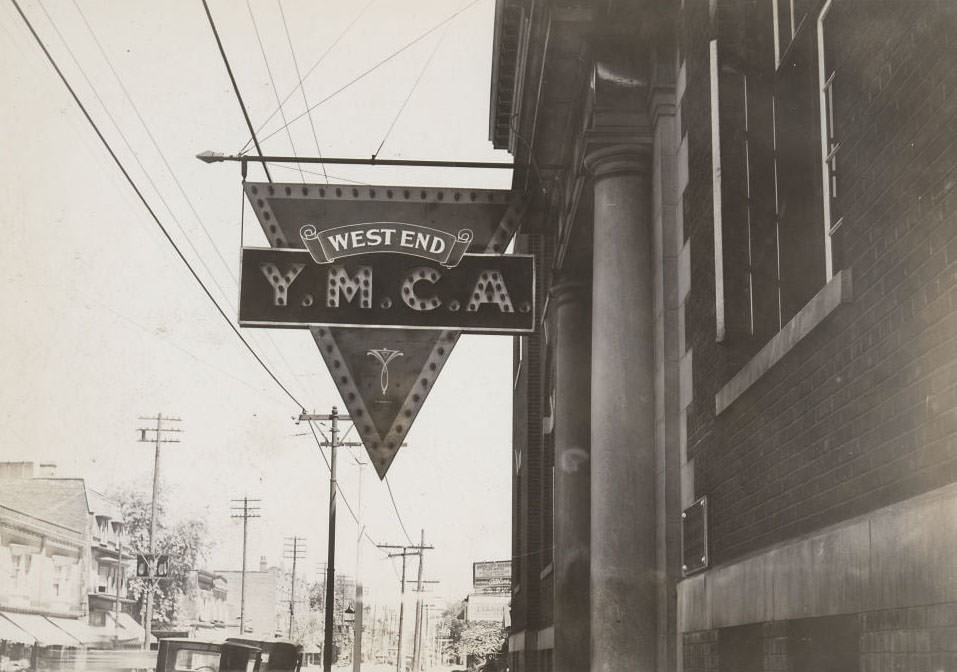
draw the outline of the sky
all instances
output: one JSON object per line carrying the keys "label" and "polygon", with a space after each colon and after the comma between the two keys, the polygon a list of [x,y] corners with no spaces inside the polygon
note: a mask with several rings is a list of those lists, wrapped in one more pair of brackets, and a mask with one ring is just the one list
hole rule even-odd
{"label": "sky", "polygon": [[[262,517],[250,522],[248,560],[281,564],[284,537],[305,537],[307,574],[325,561],[329,475],[313,437],[292,419],[301,411],[260,367],[209,301],[107,154],[9,0],[0,1],[0,220],[3,235],[0,247],[0,349],[4,361],[0,394],[0,459],[57,463],[58,476],[85,478],[91,488],[106,492],[125,484],[149,490],[153,461],[152,444],[137,442],[144,417],[161,413],[182,418],[180,442],[163,445],[159,475],[171,518],[205,519],[215,543],[206,568],[239,569],[243,529],[230,515],[230,501],[245,496],[261,500]],[[494,0],[360,0],[356,3],[303,0],[210,0],[210,8],[265,154],[355,157],[508,161],[487,139]],[[202,6],[199,1],[20,0],[24,11],[148,202],[233,323],[237,317],[239,246],[267,244],[243,195],[238,164],[204,164],[193,157],[204,150],[236,154],[250,138]],[[371,537],[380,543],[407,544],[426,534],[425,578],[434,580],[435,602],[465,597],[474,561],[507,559],[510,551],[511,337],[465,335],[460,339],[388,473],[399,515],[371,468],[355,466],[356,448],[340,451],[339,485]],[[326,413],[341,402],[308,330],[241,330],[278,378],[311,412]],[[511,171],[329,166],[329,182],[508,189]],[[376,600],[398,599],[398,564],[368,543],[362,546],[359,574]],[[340,504],[337,528],[337,570],[355,575],[357,524]],[[317,165],[308,174],[289,167],[271,168],[275,181],[322,182]],[[315,105],[313,113],[283,127],[277,93],[288,121]],[[265,179],[258,166],[250,166],[249,180]],[[297,67],[305,77],[305,102],[298,86]]]}

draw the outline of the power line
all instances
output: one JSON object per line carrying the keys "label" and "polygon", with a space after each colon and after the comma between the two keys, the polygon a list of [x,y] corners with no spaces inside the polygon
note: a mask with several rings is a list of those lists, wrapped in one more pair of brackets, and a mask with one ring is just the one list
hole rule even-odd
{"label": "power line", "polygon": [[[281,0],[277,0],[277,4],[280,14],[284,31],[296,72],[298,81],[298,87],[302,94],[304,106],[308,108],[309,104],[304,86],[303,79],[293,45],[286,18],[282,5]],[[322,154],[313,118],[311,112],[307,115],[318,155],[321,159]],[[320,164],[327,184],[329,181],[326,173],[324,164]],[[304,172],[299,165],[300,175]],[[282,103],[280,102],[278,107],[282,108]],[[278,91],[277,93],[277,102],[278,100]]]}
{"label": "power line", "polygon": [[[331,51],[344,37],[358,20],[363,16],[366,11],[376,0],[370,0],[328,47],[312,65],[303,77],[300,77],[299,88],[304,82],[321,63]],[[261,132],[266,125],[272,120],[279,110],[277,107],[255,131],[252,137],[250,137],[239,151],[240,154],[244,153],[255,136],[255,133]],[[285,104],[298,88],[297,86],[283,98],[280,105]]]}
{"label": "power line", "polygon": [[220,315],[264,370],[292,401],[302,409],[305,408],[281,382],[256,352],[223,310],[171,236],[113,149],[63,73],[53,57],[16,0],[10,0],[53,68],[97,136],[124,177],[187,269]]}
{"label": "power line", "polygon": [[[316,442],[319,449],[319,453],[327,467],[331,473],[331,465],[322,450],[322,443],[316,433],[316,429],[312,421],[308,421],[308,425]],[[359,524],[359,519],[344,493],[340,485],[336,481],[336,489],[350,514],[358,526]],[[377,542],[371,537],[367,530],[363,530],[363,535],[369,542],[378,547]],[[325,442],[329,443],[328,438]]]}
{"label": "power line", "polygon": [[[420,41],[454,19],[482,0],[473,0],[454,13],[408,43],[380,61],[327,96],[311,106],[304,112],[291,119],[288,123],[293,123],[353,85]],[[280,128],[274,131],[263,138],[263,143],[284,129]],[[258,140],[256,144],[258,151]]]}
{"label": "power line", "polygon": [[413,543],[410,536],[407,531],[399,511],[387,475],[382,479],[385,481],[392,504],[401,528],[406,538],[410,545]]}
{"label": "power line", "polygon": [[[123,143],[177,227],[183,235],[187,243],[202,265],[221,294],[225,299],[229,295],[218,282],[215,275],[209,267],[189,237],[157,185],[133,148],[127,137],[83,67],[80,63],[69,44],[42,2],[37,3],[73,62],[119,136]],[[85,16],[80,12],[82,19],[86,22]],[[94,34],[94,41],[100,46]],[[134,111],[139,115],[138,110],[134,107]]]}
{"label": "power line", "polygon": [[[261,157],[263,154],[260,145],[250,119],[234,76],[217,29],[208,5],[207,0],[202,0],[204,8],[206,14],[215,39],[239,104],[256,149]],[[263,160],[262,166],[269,182],[273,182],[267,166]]]}
{"label": "power line", "polygon": [[[76,0],[71,1],[110,70],[142,127],[196,221],[232,280],[235,286],[239,285],[238,279],[217,245],[152,132],[89,21]],[[50,15],[40,2],[41,7],[69,53],[74,62],[95,95],[142,171],[195,254],[228,304],[235,292],[227,293],[219,283],[200,253],[193,244],[189,236],[170,206],[133,149],[94,86],[78,61]],[[271,334],[267,330],[264,335],[285,365],[288,372],[295,376],[295,372],[282,350],[276,344]],[[241,211],[241,220],[244,213],[244,207]]]}
{"label": "power line", "polygon": [[444,38],[447,28],[443,31],[429,56],[425,62],[402,104],[401,105],[376,150],[372,155],[373,158],[379,154],[386,141],[390,135],[399,118],[406,107],[437,52]]}
{"label": "power line", "polygon": [[[253,11],[249,0],[246,0],[246,5],[254,30],[267,73],[284,125],[293,155],[297,154],[291,132],[289,126],[286,122],[285,112],[279,99],[278,89],[269,64],[265,49]],[[303,183],[305,183],[305,177],[300,170],[300,176]]]}

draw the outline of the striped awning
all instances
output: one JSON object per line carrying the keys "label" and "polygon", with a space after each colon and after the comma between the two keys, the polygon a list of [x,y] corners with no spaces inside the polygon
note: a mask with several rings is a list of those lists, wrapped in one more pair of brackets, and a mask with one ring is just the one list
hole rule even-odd
{"label": "striped awning", "polygon": [[95,626],[91,625],[84,619],[75,619],[46,616],[48,620],[85,646],[96,646],[105,644],[111,641],[112,632],[108,632],[106,627],[100,626]]}
{"label": "striped awning", "polygon": [[80,642],[65,631],[59,628],[41,615],[35,614],[26,614],[6,612],[1,612],[4,616],[29,635],[31,640],[42,646],[59,646],[75,648],[80,646]]}
{"label": "striped awning", "polygon": [[11,621],[0,615],[0,640],[25,644],[33,643],[34,637],[30,635],[17,626]]}

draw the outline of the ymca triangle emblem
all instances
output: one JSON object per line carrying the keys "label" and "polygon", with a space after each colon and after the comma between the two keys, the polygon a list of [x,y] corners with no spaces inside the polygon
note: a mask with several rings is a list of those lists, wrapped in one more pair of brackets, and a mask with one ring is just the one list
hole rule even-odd
{"label": "ymca triangle emblem", "polygon": [[[315,263],[328,265],[328,303],[349,302],[345,310],[389,308],[374,296],[374,263],[396,255],[412,255],[426,260],[420,283],[439,288],[434,279],[474,253],[502,254],[514,233],[525,206],[522,201],[512,201],[508,191],[398,187],[246,183],[246,194],[273,249],[306,248]],[[343,326],[307,323],[379,478],[383,479],[459,337],[460,330],[416,327]],[[299,267],[262,265],[253,275],[265,273],[279,305],[294,302],[290,287],[297,279]],[[472,300],[495,302],[512,317],[522,311],[534,315],[534,302],[514,307],[504,299],[498,300],[498,283],[506,277],[490,269],[487,280],[477,279],[483,295]],[[448,302],[447,311],[479,313],[471,305],[456,309],[455,302]],[[413,292],[412,281],[400,287],[402,292]],[[415,302],[399,295],[398,299],[414,307]],[[426,301],[420,310],[433,310]]]}

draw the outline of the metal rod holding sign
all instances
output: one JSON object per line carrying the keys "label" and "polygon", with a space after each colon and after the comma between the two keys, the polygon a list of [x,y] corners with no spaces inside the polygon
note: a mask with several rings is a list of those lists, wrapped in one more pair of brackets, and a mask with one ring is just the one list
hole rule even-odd
{"label": "metal rod holding sign", "polygon": [[464,161],[432,160],[380,159],[373,157],[368,159],[356,158],[326,157],[263,156],[255,157],[244,155],[230,155],[209,151],[205,151],[195,155],[198,159],[206,163],[227,162],[247,162],[253,160],[257,162],[311,164],[388,166],[425,167],[457,168],[500,169],[514,169],[514,162],[486,162]]}

